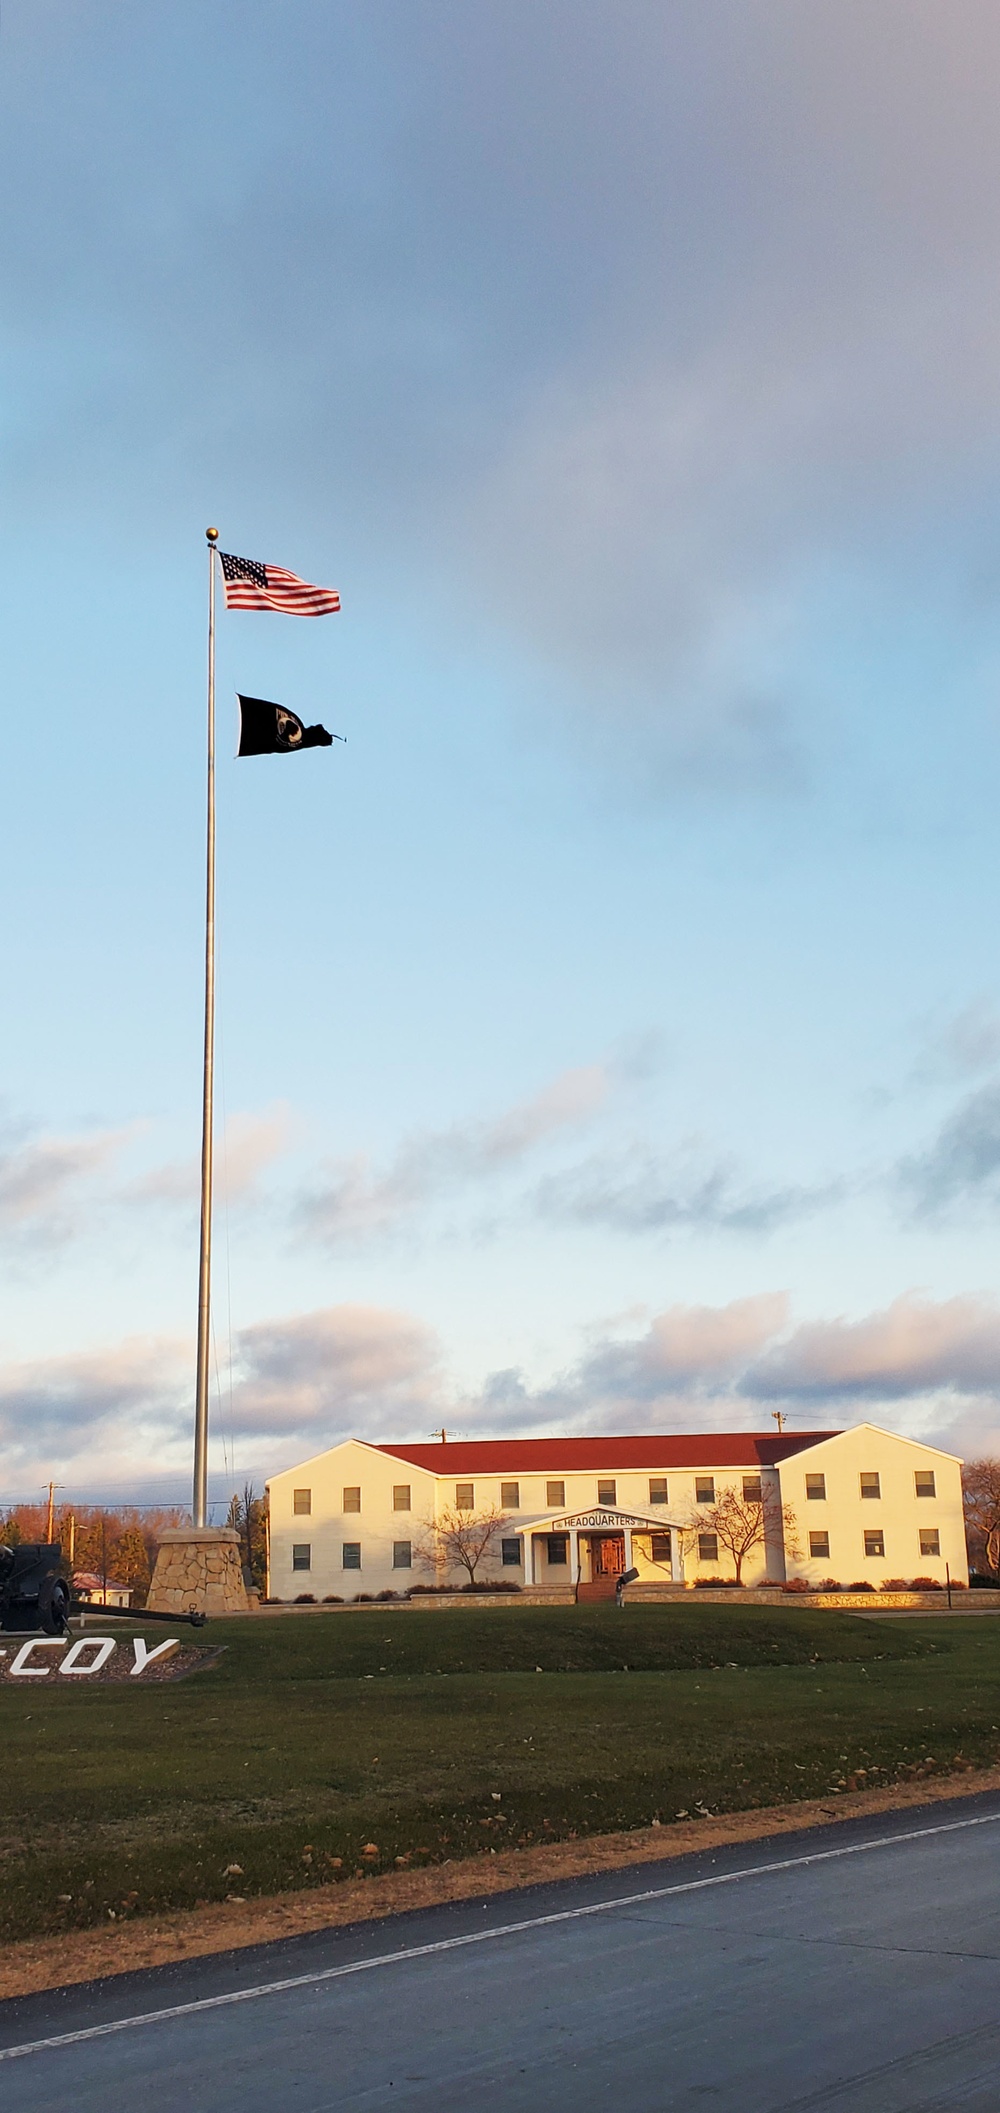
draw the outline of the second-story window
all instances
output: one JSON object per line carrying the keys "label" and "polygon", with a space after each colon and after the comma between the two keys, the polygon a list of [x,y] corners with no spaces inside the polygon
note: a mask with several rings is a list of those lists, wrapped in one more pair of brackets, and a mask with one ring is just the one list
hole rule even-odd
{"label": "second-story window", "polygon": [[760,1474],[743,1475],[742,1482],[742,1489],[744,1502],[751,1503],[760,1503],[762,1499],[762,1482]]}
{"label": "second-story window", "polygon": [[470,1482],[458,1482],[456,1486],[455,1501],[456,1509],[462,1511],[472,1511],[474,1507],[474,1485]]}
{"label": "second-story window", "polygon": [[293,1516],[306,1516],[311,1514],[311,1489],[294,1489],[293,1494]]}
{"label": "second-story window", "polygon": [[617,1500],[616,1479],[603,1478],[598,1480],[597,1493],[597,1500],[599,1505],[616,1506]]}
{"label": "second-story window", "polygon": [[715,1503],[715,1487],[714,1476],[697,1476],[695,1482],[695,1495],[697,1503],[711,1504]]}
{"label": "second-story window", "polygon": [[546,1484],[546,1503],[549,1509],[564,1509],[566,1500],[565,1495],[565,1482],[560,1480],[549,1480]]}
{"label": "second-story window", "polygon": [[519,1486],[518,1481],[505,1481],[501,1483],[500,1500],[502,1509],[511,1510],[516,1510],[520,1509]]}
{"label": "second-story window", "polygon": [[806,1500],[825,1501],[826,1497],[825,1473],[812,1473],[805,1476]]}
{"label": "second-story window", "polygon": [[411,1508],[411,1485],[393,1485],[393,1509],[397,1512],[408,1512]]}
{"label": "second-story window", "polygon": [[361,1513],[361,1486],[344,1486],[343,1491],[343,1500],[342,1509],[344,1513]]}
{"label": "second-story window", "polygon": [[917,1470],[915,1474],[915,1493],[918,1498],[928,1497],[934,1499],[936,1492],[935,1471]]}
{"label": "second-story window", "polygon": [[666,1505],[668,1501],[668,1482],[666,1477],[649,1477],[649,1501],[651,1505]]}
{"label": "second-story window", "polygon": [[881,1495],[880,1486],[880,1477],[878,1472],[860,1472],[860,1495],[862,1499],[879,1500]]}

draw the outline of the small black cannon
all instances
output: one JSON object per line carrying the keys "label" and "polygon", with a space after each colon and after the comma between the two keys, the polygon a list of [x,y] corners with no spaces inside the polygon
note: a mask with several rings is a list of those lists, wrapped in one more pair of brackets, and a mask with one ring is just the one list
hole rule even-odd
{"label": "small black cannon", "polygon": [[0,1631],[29,1632],[35,1630],[54,1636],[66,1634],[70,1615],[98,1611],[102,1618],[204,1626],[207,1616],[196,1608],[184,1613],[169,1613],[158,1610],[111,1607],[73,1597],[71,1585],[63,1573],[61,1543],[8,1545],[0,1543]]}
{"label": "small black cannon", "polygon": [[0,1629],[7,1632],[40,1630],[53,1637],[65,1633],[72,1602],[70,1585],[61,1573],[61,1544],[22,1544],[12,1547],[0,1544]]}
{"label": "small black cannon", "polygon": [[615,1590],[615,1597],[616,1605],[621,1608],[624,1604],[625,1589],[628,1585],[636,1580],[640,1574],[638,1569],[633,1567],[620,1574],[617,1580]]}

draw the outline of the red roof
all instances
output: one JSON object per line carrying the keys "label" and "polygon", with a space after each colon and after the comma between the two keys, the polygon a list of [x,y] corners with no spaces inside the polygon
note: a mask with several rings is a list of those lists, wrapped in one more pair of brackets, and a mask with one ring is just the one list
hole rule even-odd
{"label": "red roof", "polygon": [[770,1466],[800,1451],[839,1434],[833,1430],[791,1434],[741,1432],[661,1436],[531,1438],[407,1445],[380,1444],[374,1449],[436,1474],[487,1475],[713,1468]]}

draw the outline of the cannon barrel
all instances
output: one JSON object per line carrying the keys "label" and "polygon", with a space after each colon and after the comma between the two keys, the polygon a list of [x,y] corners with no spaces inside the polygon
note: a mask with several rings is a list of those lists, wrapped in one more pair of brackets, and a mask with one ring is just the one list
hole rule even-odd
{"label": "cannon barrel", "polygon": [[208,1617],[204,1612],[194,1608],[184,1613],[168,1612],[146,1608],[136,1609],[106,1606],[96,1601],[75,1599],[71,1602],[69,1611],[72,1616],[84,1613],[99,1613],[102,1619],[124,1619],[143,1623],[159,1621],[174,1624],[186,1624],[195,1627],[204,1626]]}

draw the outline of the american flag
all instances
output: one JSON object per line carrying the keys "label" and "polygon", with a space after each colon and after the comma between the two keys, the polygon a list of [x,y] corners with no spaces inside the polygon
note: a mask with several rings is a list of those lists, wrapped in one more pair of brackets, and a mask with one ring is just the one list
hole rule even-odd
{"label": "american flag", "polygon": [[272,609],[286,614],[310,617],[339,612],[341,606],[339,592],[312,585],[286,569],[220,552],[227,608],[247,610]]}

